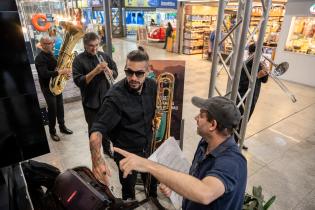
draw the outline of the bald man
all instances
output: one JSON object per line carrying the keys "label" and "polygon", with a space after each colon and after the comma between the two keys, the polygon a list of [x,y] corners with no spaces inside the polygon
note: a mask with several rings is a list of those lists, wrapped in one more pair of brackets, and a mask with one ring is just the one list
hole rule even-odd
{"label": "bald man", "polygon": [[54,96],[49,89],[49,85],[50,79],[62,74],[70,76],[70,69],[56,69],[57,64],[57,60],[55,58],[53,54],[53,48],[54,44],[53,40],[49,37],[42,37],[40,40],[40,46],[41,52],[36,56],[35,60],[35,64],[38,74],[39,81],[41,89],[48,107],[49,130],[52,141],[60,141],[60,137],[58,136],[55,128],[56,122],[56,118],[57,118],[60,130],[61,133],[68,134],[72,134],[73,132],[65,126],[64,115],[63,98],[62,94],[58,95],[59,96]]}

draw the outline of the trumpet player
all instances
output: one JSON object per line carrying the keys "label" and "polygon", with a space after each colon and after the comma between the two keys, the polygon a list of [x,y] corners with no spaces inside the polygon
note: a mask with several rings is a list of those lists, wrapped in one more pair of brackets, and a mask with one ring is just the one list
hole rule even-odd
{"label": "trumpet player", "polygon": [[[118,75],[116,63],[105,53],[98,51],[100,40],[99,36],[93,32],[84,34],[83,41],[85,51],[77,56],[74,60],[72,65],[72,69],[74,82],[80,89],[81,94],[82,98],[82,104],[85,116],[85,119],[88,125],[88,130],[90,133],[91,126],[95,119],[97,113],[101,107],[101,105],[103,98],[109,89],[110,87],[110,81],[107,80],[105,74],[110,74],[111,78],[117,78]],[[105,153],[110,155],[109,149],[110,145],[109,141],[104,139],[103,144],[103,148]],[[98,57],[102,57],[102,61],[99,60]]]}
{"label": "trumpet player", "polygon": [[[266,83],[268,80],[268,70],[266,66],[263,62],[260,62],[259,64],[256,82],[255,85],[254,93],[251,106],[250,109],[249,120],[254,110],[260,94],[261,85],[262,83]],[[246,93],[248,89],[249,84],[249,80],[246,74],[244,69],[242,69],[239,85],[238,92],[239,92],[241,97],[243,97]],[[252,55],[255,53],[256,47],[255,43],[253,43],[249,45],[248,50],[248,55],[249,59],[246,64],[246,66],[249,72],[250,75],[253,63],[254,56]],[[242,115],[243,115],[244,111],[243,106],[240,106],[239,109]],[[248,147],[244,145],[243,144],[243,149],[248,149]],[[237,137],[234,138],[238,141]],[[239,102],[240,101],[236,102],[239,103]]]}
{"label": "trumpet player", "polygon": [[59,75],[63,74],[69,77],[71,73],[70,74],[70,69],[56,69],[57,61],[53,54],[53,50],[54,44],[53,40],[49,37],[42,37],[40,40],[40,47],[41,52],[36,56],[35,60],[35,64],[38,74],[39,81],[41,89],[45,99],[48,109],[49,130],[52,141],[60,141],[60,137],[57,135],[55,127],[56,123],[56,117],[58,122],[61,133],[68,134],[72,134],[73,132],[65,126],[64,115],[63,97],[62,94],[56,96],[52,94],[49,88],[49,83],[50,79]]}

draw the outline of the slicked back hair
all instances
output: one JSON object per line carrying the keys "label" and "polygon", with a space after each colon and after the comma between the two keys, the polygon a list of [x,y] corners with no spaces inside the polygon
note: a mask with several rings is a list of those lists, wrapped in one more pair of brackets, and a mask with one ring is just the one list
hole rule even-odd
{"label": "slicked back hair", "polygon": [[144,61],[148,62],[149,60],[149,55],[144,51],[143,47],[139,46],[137,50],[134,50],[129,53],[128,52],[127,59],[127,60],[132,61],[137,61],[139,62]]}

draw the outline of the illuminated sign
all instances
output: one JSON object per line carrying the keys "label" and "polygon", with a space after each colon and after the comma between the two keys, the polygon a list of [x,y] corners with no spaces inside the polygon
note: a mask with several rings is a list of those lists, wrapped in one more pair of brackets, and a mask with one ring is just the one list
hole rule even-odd
{"label": "illuminated sign", "polygon": [[158,7],[167,8],[177,8],[177,0],[160,0],[160,6]]}
{"label": "illuminated sign", "polygon": [[159,0],[125,0],[125,7],[158,7],[159,5]]}
{"label": "illuminated sign", "polygon": [[177,0],[125,0],[125,7],[147,7],[164,8],[177,8]]}

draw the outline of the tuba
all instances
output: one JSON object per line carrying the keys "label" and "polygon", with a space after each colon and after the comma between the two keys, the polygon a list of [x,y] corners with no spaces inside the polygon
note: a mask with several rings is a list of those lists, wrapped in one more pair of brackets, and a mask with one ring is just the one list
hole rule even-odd
{"label": "tuba", "polygon": [[[62,25],[64,27],[65,31],[63,44],[61,48],[57,63],[57,69],[70,68],[71,68],[72,63],[75,56],[72,52],[77,42],[83,37],[84,33],[82,29],[73,25],[72,23],[68,22],[63,22]],[[64,89],[67,81],[68,79],[66,75],[59,75],[55,77],[50,79],[49,88],[53,95],[60,95]]]}
{"label": "tuba", "polygon": [[[170,137],[171,119],[172,110],[173,96],[175,79],[173,74],[165,72],[159,75],[157,79],[157,87],[156,104],[156,108],[154,117],[153,122],[153,135],[150,147],[150,155],[167,139]],[[146,180],[145,187],[145,192],[148,198],[149,194],[151,181],[151,176],[152,175],[148,174],[148,178]]]}

